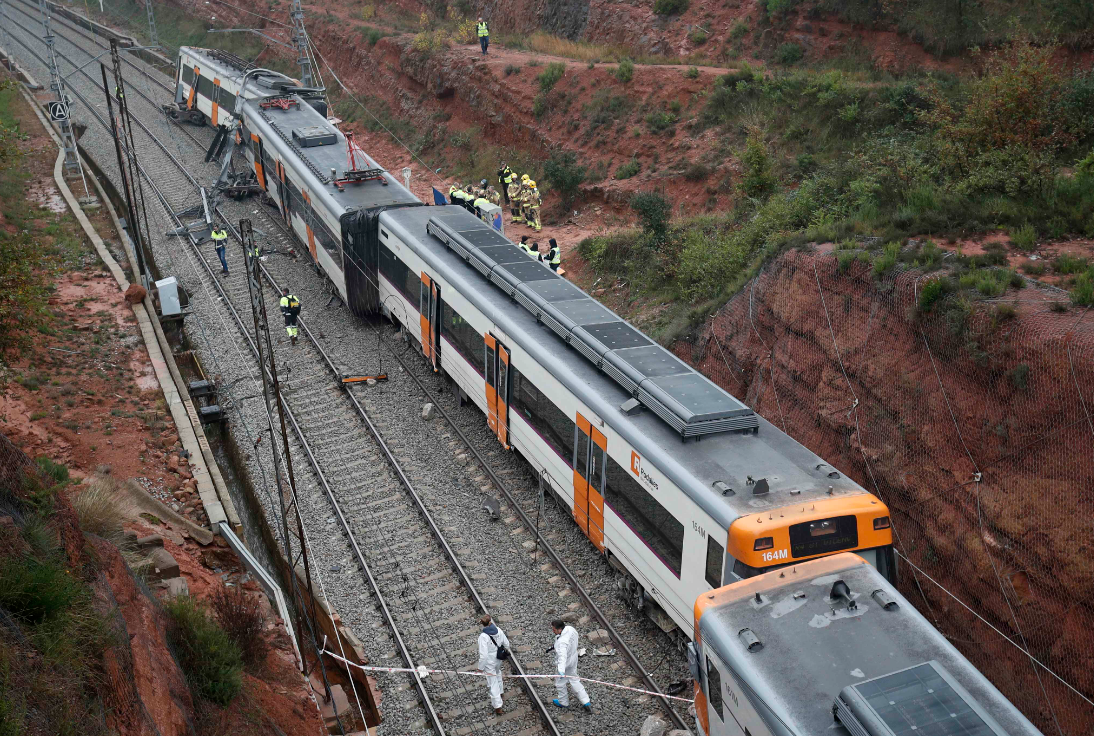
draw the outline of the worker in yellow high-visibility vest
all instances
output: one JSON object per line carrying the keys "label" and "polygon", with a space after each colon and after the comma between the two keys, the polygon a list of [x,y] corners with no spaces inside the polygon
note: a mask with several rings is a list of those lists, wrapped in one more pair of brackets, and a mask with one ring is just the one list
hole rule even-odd
{"label": "worker in yellow high-visibility vest", "polygon": [[476,25],[476,30],[482,53],[483,56],[488,55],[489,35],[488,25],[481,16],[480,16]]}
{"label": "worker in yellow high-visibility vest", "polygon": [[228,235],[224,226],[214,227],[211,232],[211,238],[213,241],[216,252],[222,264],[222,274],[228,274],[229,272],[226,260],[226,256],[225,251]]}

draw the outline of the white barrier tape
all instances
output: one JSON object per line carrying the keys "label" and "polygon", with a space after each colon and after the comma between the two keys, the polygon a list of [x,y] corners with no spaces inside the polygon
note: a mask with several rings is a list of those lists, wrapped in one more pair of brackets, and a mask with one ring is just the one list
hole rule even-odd
{"label": "white barrier tape", "polygon": [[[330,651],[324,649],[319,652],[361,670],[375,672],[416,674],[421,680],[431,674],[438,674],[479,677],[495,676],[478,671],[464,671],[433,669],[420,665],[416,668],[410,668],[367,666],[350,661]],[[566,676],[567,679],[572,679],[627,691],[689,703],[693,703],[694,699],[669,695],[600,680],[578,676]],[[523,675],[509,674],[496,675],[508,679],[559,679],[559,674],[527,674]]]}

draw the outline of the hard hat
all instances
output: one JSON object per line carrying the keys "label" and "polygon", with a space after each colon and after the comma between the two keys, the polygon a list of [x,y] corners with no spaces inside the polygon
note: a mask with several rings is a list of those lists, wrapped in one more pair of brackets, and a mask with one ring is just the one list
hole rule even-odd
{"label": "hard hat", "polygon": [[529,180],[528,183],[529,186],[533,188],[536,188],[536,182],[532,180]]}
{"label": "hard hat", "polygon": [[479,181],[480,186],[486,186],[487,184],[487,180],[484,178]]}
{"label": "hard hat", "polygon": [[525,174],[524,173],[521,177],[521,181],[523,182],[525,181],[529,181],[530,178],[529,175]]}

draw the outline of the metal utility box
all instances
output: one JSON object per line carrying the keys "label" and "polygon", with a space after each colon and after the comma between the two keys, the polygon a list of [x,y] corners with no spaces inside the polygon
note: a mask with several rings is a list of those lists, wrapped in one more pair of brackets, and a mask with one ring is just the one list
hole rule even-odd
{"label": "metal utility box", "polygon": [[333,131],[319,126],[306,126],[308,127],[297,128],[292,130],[293,141],[298,145],[304,148],[335,144],[337,141],[337,137]]}
{"label": "metal utility box", "polygon": [[502,209],[500,206],[491,204],[479,205],[479,217],[488,224],[495,227],[495,229],[504,234],[504,219],[502,216]]}
{"label": "metal utility box", "polygon": [[174,277],[169,277],[155,282],[159,293],[160,303],[160,311],[163,316],[177,316],[181,314],[181,309],[179,293],[177,281]]}

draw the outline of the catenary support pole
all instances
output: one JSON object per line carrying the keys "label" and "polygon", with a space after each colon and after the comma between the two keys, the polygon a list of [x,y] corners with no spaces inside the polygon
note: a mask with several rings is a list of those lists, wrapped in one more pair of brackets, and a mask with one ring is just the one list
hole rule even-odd
{"label": "catenary support pole", "polygon": [[303,86],[311,88],[314,84],[314,78],[310,54],[309,55],[307,34],[303,22],[304,15],[301,0],[293,0],[291,14],[292,28],[291,35],[293,44],[297,51],[301,75],[300,81]]}
{"label": "catenary support pole", "polygon": [[[68,174],[79,174],[85,191],[85,200],[90,199],[90,194],[77,149],[76,142],[70,119],[70,100],[65,91],[64,81],[59,72],[55,48],[55,39],[51,29],[49,8],[46,0],[38,0],[45,34],[43,37],[47,47],[50,78],[50,88],[54,99],[50,107],[50,117],[59,125],[65,152],[64,168]],[[6,25],[6,9],[4,21]],[[11,53],[10,46],[6,50]]]}

